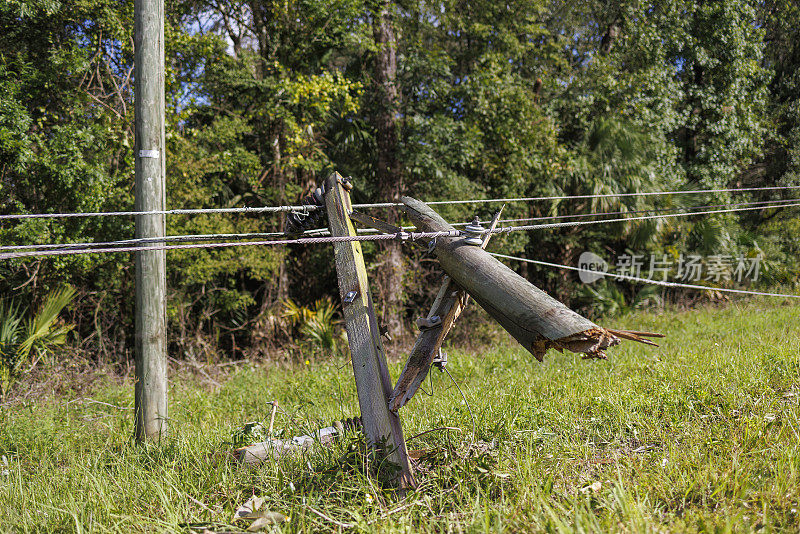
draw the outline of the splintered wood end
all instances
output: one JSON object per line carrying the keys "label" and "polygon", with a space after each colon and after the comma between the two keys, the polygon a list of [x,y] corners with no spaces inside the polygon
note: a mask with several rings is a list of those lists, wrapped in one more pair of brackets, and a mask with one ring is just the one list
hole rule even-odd
{"label": "splintered wood end", "polygon": [[603,328],[598,327],[591,328],[582,332],[556,340],[556,343],[562,347],[572,352],[584,354],[584,358],[606,359],[605,349],[620,344],[620,339]]}
{"label": "splintered wood end", "polygon": [[[653,346],[659,346],[645,337],[665,337],[664,334],[647,332],[608,329],[596,327],[554,341],[544,340],[533,344],[535,348],[539,343],[546,352],[547,348],[566,349],[576,353],[582,353],[584,359],[607,359],[605,349],[620,344],[622,338]],[[534,352],[534,356],[541,361],[541,357],[544,353]]]}
{"label": "splintered wood end", "polygon": [[665,334],[648,332],[624,330],[617,330],[607,329],[608,332],[620,338],[630,340],[657,347],[657,344],[645,338],[648,337],[664,338]]}

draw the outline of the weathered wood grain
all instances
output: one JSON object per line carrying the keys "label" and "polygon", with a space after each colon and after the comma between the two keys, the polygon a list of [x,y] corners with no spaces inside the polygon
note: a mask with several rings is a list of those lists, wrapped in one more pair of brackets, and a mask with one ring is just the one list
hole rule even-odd
{"label": "weathered wood grain", "polygon": [[[161,0],[135,0],[134,6],[135,74],[134,90],[135,96],[135,211],[161,211],[165,209],[165,198],[164,53],[164,6]],[[135,252],[135,437],[137,441],[152,440],[157,441],[166,436],[168,415],[166,284],[166,252],[161,250]],[[141,214],[136,216],[135,238],[159,238],[165,236],[165,216],[161,214]]]}
{"label": "weathered wood grain", "polygon": [[[335,261],[339,286],[360,407],[364,433],[371,445],[376,446],[385,442],[388,459],[400,467],[400,473],[395,483],[401,487],[413,486],[414,480],[407,454],[400,421],[396,413],[389,410],[389,398],[392,391],[392,385],[375,313],[361,247],[358,241],[334,243]],[[333,173],[326,181],[325,198],[331,236],[355,236],[356,232],[348,214],[352,210],[349,195],[343,187],[339,173]],[[355,296],[349,303],[346,296],[353,291]]]}
{"label": "weathered wood grain", "polygon": [[445,277],[437,297],[432,306],[427,318],[438,317],[442,319],[438,325],[423,330],[418,336],[407,361],[390,398],[390,409],[396,411],[407,403],[413,396],[424,380],[444,337],[444,319],[448,317],[456,305],[460,292],[450,282],[449,277]]}

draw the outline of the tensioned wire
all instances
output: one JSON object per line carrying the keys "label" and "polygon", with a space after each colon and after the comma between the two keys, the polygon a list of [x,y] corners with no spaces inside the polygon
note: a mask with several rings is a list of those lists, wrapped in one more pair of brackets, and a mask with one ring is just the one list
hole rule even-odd
{"label": "tensioned wire", "polygon": [[699,211],[693,212],[685,212],[643,216],[627,217],[597,220],[593,221],[571,221],[533,225],[513,226],[495,229],[490,233],[501,233],[519,231],[562,228],[601,224],[605,223],[626,222],[667,218],[673,218],[685,216],[701,215],[758,210],[767,208],[789,207],[800,206],[800,201],[795,200],[794,202],[781,204],[774,204],[767,206],[761,206]]}
{"label": "tensioned wire", "polygon": [[[153,243],[205,241],[227,239],[281,238],[286,234],[279,232],[252,232],[244,233],[197,234],[167,236],[152,238],[139,238],[101,242],[57,243],[22,245],[12,245],[0,246],[0,251],[93,248]],[[570,218],[583,218],[595,216],[620,215],[670,211],[674,210],[693,210],[725,207],[760,206],[765,209],[770,208],[772,204],[788,202],[784,200],[769,200],[765,201],[667,208],[654,208],[638,210],[626,210],[580,214],[571,214],[511,219],[502,219],[497,223],[524,222]],[[305,231],[302,235],[313,236],[324,236],[330,233],[324,228]],[[359,234],[376,233],[375,229],[366,228],[357,230]],[[450,224],[455,227],[467,225],[469,221]],[[404,226],[401,230],[414,230],[415,226]],[[684,211],[679,211],[676,213],[692,213]]]}
{"label": "tensioned wire", "polygon": [[[697,210],[726,207],[755,206],[760,206],[765,209],[772,207],[771,204],[778,204],[782,205],[788,202],[800,201],[800,199],[782,199],[778,200],[773,200],[749,202],[719,204],[696,206],[681,206],[658,208],[650,208],[635,210],[623,210],[603,212],[597,212],[582,214],[569,214],[550,216],[543,216],[513,219],[501,219],[498,223],[519,222],[523,222],[571,218],[583,218],[595,216],[622,215],[641,213],[653,213],[669,211],[674,211],[677,213],[685,213],[685,210]],[[453,223],[452,226],[458,226],[470,224],[471,223]],[[481,221],[482,225],[491,221]]]}
{"label": "tensioned wire", "polygon": [[[225,248],[239,246],[269,246],[295,244],[315,244],[356,241],[375,241],[388,240],[415,241],[419,239],[442,237],[457,237],[463,233],[458,230],[435,232],[407,232],[403,231],[393,234],[342,236],[328,236],[288,239],[236,242],[185,244],[181,245],[140,246],[126,247],[48,250],[41,250],[5,253],[0,255],[0,260],[29,257],[46,256],[59,256],[95,253],[120,252],[139,252],[159,250],[171,250],[209,248]],[[686,212],[591,221],[571,221],[556,223],[503,227],[481,232],[494,234],[597,224],[666,218],[756,210],[768,208],[800,206],[800,200],[790,203],[772,205]]]}
{"label": "tensioned wire", "polygon": [[143,246],[85,249],[15,252],[0,254],[0,260],[28,257],[45,256],[60,256],[96,253],[138,252],[168,250],[180,250],[206,248],[226,248],[240,246],[269,246],[295,244],[316,244],[361,241],[376,241],[387,240],[414,241],[421,239],[443,237],[458,237],[462,233],[458,230],[430,232],[401,232],[393,234],[312,237],[296,239],[263,240],[259,241],[208,243],[154,246]]}
{"label": "tensioned wire", "polygon": [[622,279],[668,287],[695,289],[731,293],[776,297],[795,298],[800,298],[800,295],[775,293],[715,287],[664,281],[645,278],[628,275],[609,273],[565,265],[496,253],[490,253],[491,255],[502,258],[551,267],[589,273],[600,276]]}
{"label": "tensioned wire", "polygon": [[[696,194],[728,192],[732,193],[762,191],[793,190],[800,189],[800,186],[771,186],[767,187],[747,188],[729,188],[698,190],[689,190],[642,192],[595,194],[527,197],[484,199],[450,200],[425,202],[429,205],[467,204],[482,203],[504,203],[538,201],[556,200],[612,198],[619,198],[643,196],[650,196]],[[372,208],[381,208],[402,206],[402,203],[373,203],[369,204],[352,205],[353,207]]]}
{"label": "tensioned wire", "polygon": [[[0,215],[0,220],[14,220],[44,218],[73,218],[103,216],[175,215],[185,215],[227,213],[237,213],[242,214],[296,212],[306,213],[320,209],[315,205],[284,205],[277,206],[222,208],[181,209],[142,211],[124,211],[102,212],[35,214],[10,214]],[[480,203],[504,203],[557,200],[610,198],[621,198],[630,197],[716,193],[727,192],[733,193],[763,191],[797,190],[800,186],[771,186],[769,187],[743,188],[729,188],[698,190],[661,191],[575,195],[525,197],[490,199],[471,199],[436,201],[426,202],[430,205],[473,204]],[[401,202],[386,202],[384,203],[374,203],[352,204],[353,209],[383,208],[403,206]]]}
{"label": "tensioned wire", "polygon": [[[233,239],[275,238],[285,236],[283,232],[255,232],[251,233],[236,233],[202,234],[174,235],[151,238],[136,238],[102,242],[54,243],[27,245],[14,245],[0,246],[0,251],[11,250],[43,249],[108,247],[118,245],[124,245],[171,242],[182,242]],[[317,235],[325,229],[304,232],[304,235]]]}

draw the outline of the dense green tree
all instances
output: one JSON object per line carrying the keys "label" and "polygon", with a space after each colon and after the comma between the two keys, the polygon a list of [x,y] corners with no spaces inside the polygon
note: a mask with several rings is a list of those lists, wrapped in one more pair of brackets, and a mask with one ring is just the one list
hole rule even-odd
{"label": "dense green tree", "polygon": [[[785,0],[591,0],[586,2],[365,0],[170,0],[166,7],[168,206],[174,208],[253,206],[294,203],[335,169],[356,179],[355,201],[387,201],[408,193],[427,200],[552,195],[591,195],[617,192],[798,183],[800,16],[796,2]],[[8,0],[0,6],[0,213],[125,210],[132,208],[132,0]],[[196,356],[253,348],[257,340],[275,340],[282,328],[277,304],[289,297],[302,304],[337,292],[329,248],[293,246],[193,250],[168,254],[172,348]],[[493,239],[496,249],[571,264],[582,250],[729,253],[768,252],[770,281],[792,282],[798,275],[792,210],[767,210],[751,214],[513,234]],[[75,303],[76,331],[108,350],[104,340],[112,337],[123,354],[130,324],[130,255],[114,254],[4,262],[0,267],[0,292],[35,300],[60,283],[71,282],[83,297]],[[364,246],[385,323],[397,330],[412,317],[407,303],[422,303],[427,270],[418,250],[373,243]],[[10,221],[0,227],[0,244],[101,241],[133,237],[131,218]],[[513,219],[605,211],[627,211],[728,201],[724,194],[672,199],[625,197],[507,204],[503,217]],[[205,215],[169,217],[169,234],[282,232],[281,216]],[[575,294],[574,275],[522,266],[522,271],[566,301]],[[455,222],[492,215],[495,204],[441,205],[442,215]],[[632,287],[609,285],[609,299],[635,298]],[[394,223],[404,222],[398,210],[374,213]]]}
{"label": "dense green tree", "polygon": [[765,46],[763,60],[764,67],[772,71],[773,75],[769,83],[769,109],[766,119],[771,127],[765,139],[765,149],[761,158],[742,175],[743,183],[756,184],[781,182],[791,184],[800,183],[800,24],[800,6],[792,0],[768,0],[759,5],[759,25],[764,28],[764,40]]}
{"label": "dense green tree", "polygon": [[[109,0],[68,2],[13,0],[0,4],[0,213],[86,212],[132,208],[132,167],[130,148],[132,144],[132,54],[129,30],[132,25],[132,3]],[[126,343],[125,318],[129,309],[127,255],[87,255],[41,259],[37,261],[13,260],[0,264],[0,295],[31,305],[65,282],[73,283],[81,295],[111,294],[118,298],[105,299],[104,308],[116,321],[92,320],[93,298],[79,299],[81,323],[85,334],[95,330]],[[3,245],[114,240],[132,237],[133,219],[87,218],[83,219],[32,219],[0,225],[0,241]]]}

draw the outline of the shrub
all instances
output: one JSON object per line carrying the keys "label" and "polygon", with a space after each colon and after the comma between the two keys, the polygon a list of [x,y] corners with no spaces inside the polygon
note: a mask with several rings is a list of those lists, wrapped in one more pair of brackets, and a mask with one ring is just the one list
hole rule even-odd
{"label": "shrub", "polygon": [[39,312],[25,319],[25,310],[21,310],[19,304],[12,300],[0,301],[0,400],[5,397],[16,379],[22,366],[28,361],[31,354],[44,355],[52,346],[65,344],[67,334],[73,326],[57,323],[58,315],[73,299],[76,290],[68,286],[49,294]]}

